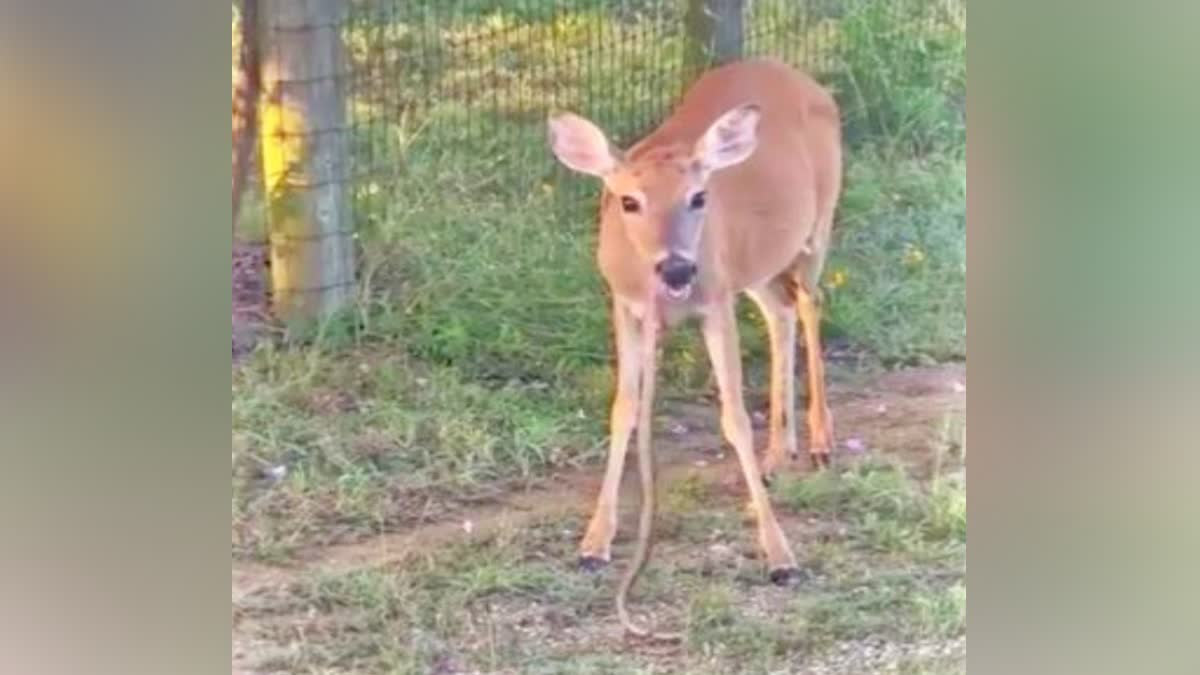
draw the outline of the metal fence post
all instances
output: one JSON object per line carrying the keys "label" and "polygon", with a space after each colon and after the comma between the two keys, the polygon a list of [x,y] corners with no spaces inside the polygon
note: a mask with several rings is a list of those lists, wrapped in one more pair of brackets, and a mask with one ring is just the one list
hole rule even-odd
{"label": "metal fence post", "polygon": [[724,63],[741,58],[744,52],[744,12],[747,0],[688,0],[685,15],[687,42],[685,53],[685,76],[690,81],[712,65]]}
{"label": "metal fence post", "polygon": [[263,71],[262,84],[265,95],[260,117],[263,180],[270,252],[273,312],[290,325],[325,318],[348,305],[355,295],[354,252],[348,188],[349,149],[346,126],[343,81],[346,64],[340,32],[340,18],[344,3],[337,0],[262,0],[261,19],[265,25],[265,42],[261,54]]}

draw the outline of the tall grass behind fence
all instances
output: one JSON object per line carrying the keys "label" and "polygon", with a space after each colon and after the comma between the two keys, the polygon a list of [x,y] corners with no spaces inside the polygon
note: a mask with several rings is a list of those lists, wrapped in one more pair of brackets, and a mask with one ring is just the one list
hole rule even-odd
{"label": "tall grass behind fence", "polygon": [[[422,358],[500,377],[572,372],[606,362],[606,314],[592,255],[596,183],[562,169],[547,149],[544,124],[549,111],[568,109],[594,119],[622,147],[662,120],[696,71],[695,8],[737,4],[731,0],[351,0],[337,22],[347,57],[342,77],[350,155],[345,175],[358,245],[363,320],[379,334],[401,336],[406,349]],[[829,335],[847,335],[888,359],[909,360],[915,355],[956,356],[965,350],[965,246],[963,149],[965,145],[965,0],[745,0],[741,48],[745,56],[771,55],[804,68],[833,89],[841,105],[847,144],[847,178],[831,265],[834,274]],[[240,232],[248,238],[262,237],[261,211],[250,198]],[[697,372],[706,370],[701,354],[689,355]]]}
{"label": "tall grass behind fence", "polygon": [[[354,0],[346,4],[341,28],[349,58],[344,78],[353,153],[346,180],[355,186],[354,220],[366,225],[379,216],[376,196],[387,186],[413,177],[414,172],[434,172],[446,178],[486,180],[486,176],[457,176],[464,167],[479,168],[527,190],[563,188],[565,174],[546,153],[544,123],[548,111],[569,109],[594,119],[621,145],[628,144],[663,118],[688,82],[689,12],[714,2],[678,0]],[[838,90],[852,141],[871,134],[894,135],[909,125],[932,128],[889,107],[884,99],[907,100],[903,92],[890,91],[893,82],[913,79],[893,70],[916,63],[937,64],[938,54],[914,60],[908,52],[938,47],[937,34],[965,30],[964,0],[744,0],[744,54],[774,56],[805,68]],[[855,61],[853,52],[870,52],[877,62]],[[938,106],[922,105],[922,110],[938,112]]]}

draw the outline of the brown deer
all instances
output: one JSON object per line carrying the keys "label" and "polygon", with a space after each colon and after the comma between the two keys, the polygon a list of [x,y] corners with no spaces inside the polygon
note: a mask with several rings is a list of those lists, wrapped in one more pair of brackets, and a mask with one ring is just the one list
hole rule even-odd
{"label": "brown deer", "polygon": [[[550,144],[556,157],[567,167],[602,179],[598,263],[611,293],[618,368],[611,418],[609,459],[595,511],[581,545],[580,564],[591,571],[608,562],[617,524],[618,489],[630,436],[637,427],[643,498],[637,552],[617,594],[617,611],[627,631],[648,635],[628,619],[624,598],[649,554],[654,491],[649,441],[658,329],[695,314],[701,318],[703,336],[720,391],[722,432],[736,452],[747,485],[771,581],[784,585],[799,577],[794,557],[770,505],[764,479],[797,454],[794,415],[794,359],[797,317],[802,324],[807,356],[809,454],[818,467],[827,465],[833,444],[832,422],[826,400],[820,338],[821,305],[818,282],[825,259],[841,183],[841,143],[839,110],[831,95],[807,75],[775,60],[747,60],[711,69],[694,84],[667,120],[625,153],[613,147],[600,129],[586,119],[565,112],[549,119]],[[771,345],[769,443],[761,470],[753,448],[752,430],[742,395],[743,379],[734,307],[737,294],[744,292],[754,300],[766,319]]]}

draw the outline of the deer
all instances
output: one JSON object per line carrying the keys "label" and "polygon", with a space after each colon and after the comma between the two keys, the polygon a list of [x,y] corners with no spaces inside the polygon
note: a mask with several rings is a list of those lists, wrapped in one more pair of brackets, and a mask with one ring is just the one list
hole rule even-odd
{"label": "deer", "polygon": [[[626,598],[650,553],[655,490],[651,430],[658,335],[685,319],[697,317],[719,392],[721,434],[734,450],[746,484],[770,581],[780,586],[799,582],[800,571],[768,497],[769,478],[798,456],[795,417],[796,322],[801,324],[806,353],[808,453],[817,470],[828,467],[834,445],[832,416],[827,402],[820,332],[823,305],[819,283],[828,250],[842,178],[841,115],[833,96],[808,74],[773,58],[734,61],[708,70],[690,86],[667,120],[623,152],[593,122],[570,112],[555,112],[548,118],[548,141],[554,155],[566,168],[601,179],[597,264],[609,292],[616,359],[616,383],[610,414],[608,459],[595,509],[579,547],[579,566],[593,572],[608,564],[618,523],[618,491],[631,435],[637,430],[642,499],[636,550],[616,594],[616,610],[626,632],[671,640],[679,636],[655,633],[629,619]],[[742,293],[755,303],[766,321],[770,346],[769,440],[761,465],[754,449],[751,423],[743,396],[743,375],[734,303]]]}

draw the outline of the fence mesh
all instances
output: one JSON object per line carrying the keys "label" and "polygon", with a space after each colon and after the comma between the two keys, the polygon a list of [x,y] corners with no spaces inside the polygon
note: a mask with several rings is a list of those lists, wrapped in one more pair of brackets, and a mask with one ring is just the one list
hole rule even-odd
{"label": "fence mesh", "polygon": [[[715,23],[730,17],[714,16],[722,0],[702,2],[639,0],[460,0],[456,1],[360,0],[351,3],[344,29],[351,62],[347,92],[354,132],[353,176],[395,178],[402,174],[408,148],[424,139],[448,148],[483,153],[526,160],[507,166],[506,180],[557,180],[562,177],[544,150],[544,121],[549,110],[569,109],[593,119],[623,146],[662,120],[695,71],[690,34],[696,7]],[[944,24],[964,22],[964,3],[924,0],[742,0],[723,4],[743,6],[743,54],[776,56],[828,80],[844,67],[843,51],[854,46],[841,39],[839,23],[860,4],[881,5],[895,31],[911,33],[914,40]],[[456,162],[451,151],[419,159]]]}
{"label": "fence mesh", "polygon": [[[282,32],[337,30],[345,53],[340,70],[315,76],[337,78],[345,98],[345,129],[313,129],[310,134],[348,133],[349,161],[335,180],[351,183],[350,206],[353,227],[361,231],[387,216],[398,185],[405,183],[474,185],[483,199],[494,181],[504,180],[507,189],[555,191],[563,205],[576,205],[589,183],[571,177],[553,160],[545,144],[545,119],[551,110],[571,110],[595,120],[620,145],[625,146],[663,119],[676,99],[704,65],[737,56],[770,55],[802,67],[833,88],[842,105],[849,142],[877,128],[906,121],[888,119],[879,98],[888,96],[890,64],[874,42],[882,41],[926,50],[926,37],[946,31],[965,31],[965,0],[349,0],[331,25],[282,25],[264,17],[267,61],[272,57],[269,46]],[[884,57],[874,64],[848,59],[861,49]],[[872,31],[854,30],[864,16],[874,22]],[[235,63],[237,58],[237,10],[235,6]]]}

